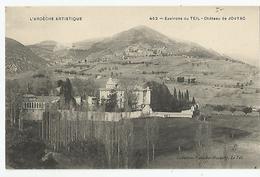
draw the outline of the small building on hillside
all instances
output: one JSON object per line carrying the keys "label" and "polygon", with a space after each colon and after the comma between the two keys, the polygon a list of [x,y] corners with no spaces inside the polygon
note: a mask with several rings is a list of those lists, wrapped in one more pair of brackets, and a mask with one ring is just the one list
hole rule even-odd
{"label": "small building on hillside", "polygon": [[188,78],[188,83],[196,83],[196,78],[192,77],[190,78]]}
{"label": "small building on hillside", "polygon": [[178,78],[177,76],[177,82],[182,83],[184,82],[184,77],[183,76],[179,76]]}

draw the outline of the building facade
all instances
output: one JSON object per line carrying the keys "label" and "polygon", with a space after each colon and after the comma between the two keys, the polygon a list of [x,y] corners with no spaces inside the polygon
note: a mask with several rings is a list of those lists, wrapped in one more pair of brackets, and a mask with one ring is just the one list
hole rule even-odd
{"label": "building facade", "polygon": [[133,91],[133,92],[136,97],[136,108],[139,110],[143,109],[146,105],[150,106],[151,100],[151,91],[149,87],[143,88],[139,86],[136,86],[134,90]]}
{"label": "building facade", "polygon": [[118,108],[124,108],[125,96],[125,91],[121,88],[119,87],[118,80],[116,79],[109,78],[106,84],[105,88],[100,88],[99,91],[99,102],[102,103],[104,101],[108,100],[110,95],[114,92],[116,93],[117,99],[117,104]]}
{"label": "building facade", "polygon": [[[118,108],[124,108],[126,99],[126,91],[122,88],[121,88],[117,79],[115,79],[109,78],[106,84],[105,88],[100,88],[99,91],[100,95],[99,100],[101,104],[105,99],[105,101],[109,99],[109,95],[113,93],[113,92],[116,93],[117,97],[117,102]],[[133,90],[132,90],[135,97],[135,108],[139,110],[143,109],[146,106],[150,106],[151,100],[151,91],[149,87],[145,88],[143,88],[139,86],[135,86]]]}
{"label": "building facade", "polygon": [[43,112],[52,104],[53,104],[57,103],[60,99],[60,97],[56,96],[36,96],[32,94],[25,94],[24,96],[23,94],[21,109],[21,118],[24,120],[42,120]]}

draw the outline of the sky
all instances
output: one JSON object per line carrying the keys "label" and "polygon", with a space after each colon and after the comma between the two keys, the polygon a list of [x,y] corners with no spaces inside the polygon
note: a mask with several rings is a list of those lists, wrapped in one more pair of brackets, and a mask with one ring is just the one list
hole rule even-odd
{"label": "sky", "polygon": [[[147,26],[171,38],[187,41],[195,42],[207,48],[243,61],[252,64],[258,64],[260,57],[259,35],[260,31],[260,15],[258,7],[221,7],[222,10],[217,10],[216,7],[182,7],[177,7],[6,7],[6,36],[14,39],[26,45],[32,44],[46,40],[53,40],[62,43],[69,43],[89,39],[107,37],[136,26],[143,25]],[[200,18],[209,17],[245,17],[245,20],[180,20],[150,20],[149,17],[185,17],[195,16]],[[30,17],[43,17],[41,16],[49,17],[66,16],[77,17],[82,17],[82,21],[30,21]]]}

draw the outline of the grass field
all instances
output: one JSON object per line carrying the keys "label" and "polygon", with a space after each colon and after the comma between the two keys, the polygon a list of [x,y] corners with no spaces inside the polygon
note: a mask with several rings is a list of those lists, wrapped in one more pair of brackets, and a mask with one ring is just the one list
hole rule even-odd
{"label": "grass field", "polygon": [[190,149],[184,150],[180,152],[174,152],[167,154],[160,155],[146,168],[259,168],[260,164],[260,154],[259,150],[260,146],[260,120],[258,116],[236,116],[226,115],[222,116],[218,115],[212,115],[212,117],[209,121],[202,123],[208,126],[202,126],[202,130],[208,127],[207,131],[202,134],[207,135],[202,138],[203,141],[201,148],[196,148],[196,146]]}

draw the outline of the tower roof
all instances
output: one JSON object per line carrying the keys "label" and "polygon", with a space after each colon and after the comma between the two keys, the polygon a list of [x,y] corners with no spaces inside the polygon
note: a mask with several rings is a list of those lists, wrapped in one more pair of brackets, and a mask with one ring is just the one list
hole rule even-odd
{"label": "tower roof", "polygon": [[118,84],[118,80],[117,79],[113,79],[110,77],[107,82],[106,84],[106,88],[113,89],[113,88],[117,88]]}

